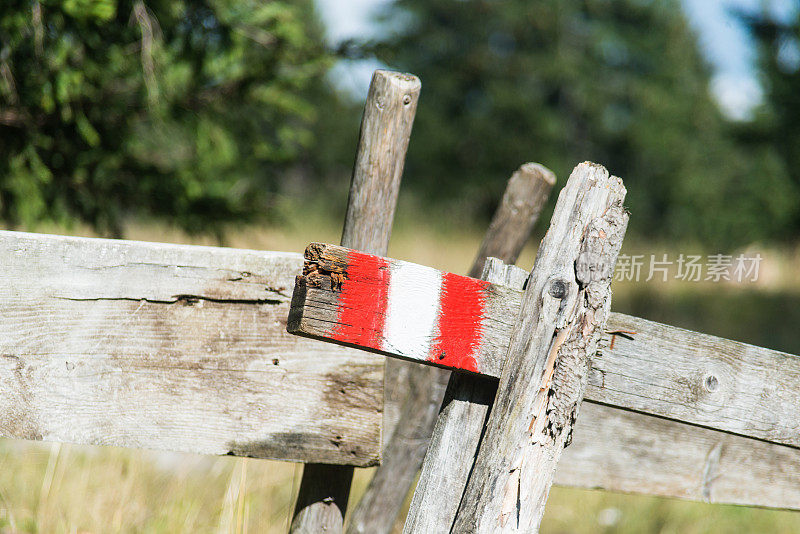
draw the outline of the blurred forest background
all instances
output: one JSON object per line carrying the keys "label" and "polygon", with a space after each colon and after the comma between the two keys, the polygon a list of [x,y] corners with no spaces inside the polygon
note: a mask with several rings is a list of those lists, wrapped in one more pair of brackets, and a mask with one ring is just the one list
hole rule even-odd
{"label": "blurred forest background", "polygon": [[409,153],[403,191],[411,204],[478,227],[489,218],[510,172],[523,161],[536,160],[553,169],[563,181],[577,161],[597,160],[627,181],[633,235],[645,239],[688,240],[718,249],[751,243],[795,240],[800,223],[800,9],[788,17],[774,18],[768,7],[736,13],[754,40],[763,100],[745,121],[726,118],[709,90],[711,71],[678,0],[450,1],[397,0],[383,3],[375,21],[380,39],[331,43],[311,1],[7,0],[0,11],[0,216],[11,227],[34,227],[41,222],[85,222],[102,235],[123,236],[126,223],[153,217],[192,232],[223,236],[226,225],[258,221],[279,225],[287,216],[281,200],[301,196],[324,207],[331,191],[345,191],[352,164],[362,102],[338,84],[332,66],[342,60],[374,58],[390,68],[416,73],[424,85]]}
{"label": "blurred forest background", "polygon": [[[617,284],[614,309],[800,354],[800,273],[800,4],[756,0],[728,15],[745,30],[760,97],[745,113],[730,113],[712,90],[714,72],[680,0],[380,0],[367,37],[333,40],[313,0],[4,0],[0,6],[0,224],[3,228],[300,251],[308,241],[337,241],[355,152],[364,90],[342,83],[348,66],[366,64],[415,73],[423,85],[406,165],[392,256],[464,272],[509,176],[523,161],[538,161],[554,170],[561,186],[576,163],[589,159],[603,164],[626,181],[631,221],[625,250],[645,253],[766,251],[761,283],[745,288],[721,284]],[[11,442],[0,440],[0,532],[239,532],[283,529],[299,472],[290,464],[226,458],[152,457],[143,452]],[[559,489],[549,505],[543,532],[800,532],[800,519],[795,514]],[[361,472],[353,492],[362,491],[370,472]],[[535,250],[530,246],[521,261],[528,268]],[[537,236],[550,217],[544,213]]]}

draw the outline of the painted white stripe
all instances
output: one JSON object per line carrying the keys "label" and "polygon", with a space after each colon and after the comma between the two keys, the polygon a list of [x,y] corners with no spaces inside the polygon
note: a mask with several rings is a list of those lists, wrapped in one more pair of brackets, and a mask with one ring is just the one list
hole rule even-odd
{"label": "painted white stripe", "polygon": [[431,341],[439,310],[439,300],[441,281],[441,273],[434,269],[411,263],[398,261],[390,263],[390,282],[388,295],[387,314],[384,329],[384,350],[414,358],[427,358],[430,349]]}

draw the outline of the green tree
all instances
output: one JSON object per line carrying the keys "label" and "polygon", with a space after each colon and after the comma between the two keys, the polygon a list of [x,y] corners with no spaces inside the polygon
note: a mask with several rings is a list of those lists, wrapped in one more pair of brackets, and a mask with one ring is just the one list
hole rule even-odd
{"label": "green tree", "polygon": [[532,159],[550,166],[563,181],[575,164],[586,159],[601,162],[625,180],[632,217],[631,232],[644,237],[689,238],[720,247],[761,239],[786,222],[792,195],[774,195],[774,190],[788,192],[788,183],[780,173],[770,172],[770,158],[743,152],[708,91],[710,73],[698,50],[696,38],[687,23],[678,0],[540,0],[463,0],[394,0],[385,16],[389,37],[367,48],[392,67],[415,73],[422,79],[423,88],[406,168],[406,182],[429,201],[458,199],[463,205],[477,206],[477,213],[487,214],[498,197],[506,177],[517,164]]}
{"label": "green tree", "polygon": [[[796,190],[800,187],[800,101],[800,9],[795,8],[794,12],[784,18],[773,16],[765,9],[755,13],[739,13],[754,38],[757,46],[758,68],[764,93],[764,101],[756,110],[754,119],[740,129],[741,138],[754,149],[768,154],[775,162],[775,172],[788,176]],[[800,202],[796,196],[792,196],[791,223],[784,228],[784,237],[796,240],[800,229]],[[780,190],[772,193],[780,195]]]}
{"label": "green tree", "polygon": [[30,225],[43,221],[85,221],[104,234],[120,235],[126,216],[159,216],[192,232],[220,232],[223,222],[247,220],[264,213],[271,204],[280,176],[313,143],[314,106],[306,96],[309,88],[319,83],[329,63],[311,0],[261,2],[251,0],[7,0],[0,9],[0,218],[12,225]]}

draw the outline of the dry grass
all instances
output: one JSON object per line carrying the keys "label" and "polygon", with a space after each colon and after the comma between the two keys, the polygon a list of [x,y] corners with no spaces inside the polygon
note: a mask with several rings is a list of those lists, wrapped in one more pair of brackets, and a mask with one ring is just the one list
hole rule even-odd
{"label": "dry grass", "polygon": [[296,464],[224,457],[217,458],[106,448],[4,441],[0,446],[0,532],[89,532],[96,533],[119,532],[182,533],[211,532],[284,532],[291,504],[293,482],[298,471]]}
{"label": "dry grass", "polygon": [[[106,448],[7,441],[0,442],[0,531],[7,533],[117,533],[285,533],[300,470],[296,464],[224,457],[217,458]],[[555,488],[551,495],[542,529],[542,533],[679,533],[683,534],[749,532],[791,533],[800,531],[800,517],[796,513],[685,502],[665,499],[562,488]],[[359,471],[353,490],[353,502],[366,486],[370,470]]]}
{"label": "dry grass", "polygon": [[[221,458],[144,451],[0,440],[0,532],[73,533],[125,533],[285,532],[300,472],[296,464],[225,457]],[[656,498],[557,488],[551,495],[542,533],[659,533],[800,532],[800,514],[738,507],[708,505]],[[466,272],[481,237],[475,230],[450,231],[445,235],[424,224],[402,219],[396,227],[390,252],[391,256],[418,262],[449,271]],[[301,251],[309,241],[339,242],[339,225],[325,220],[307,221],[297,227],[266,229],[249,228],[229,237],[229,246],[258,249]],[[770,252],[764,289],[775,291],[800,287],[800,273],[790,266],[800,264],[800,254],[796,249]],[[215,244],[210,238],[191,238],[180,232],[153,225],[132,226],[127,236],[132,239],[203,244]],[[354,482],[352,504],[365,487],[372,470],[360,470]],[[529,245],[519,262],[524,267],[531,267],[536,249]],[[66,233],[52,228],[38,230],[77,235],[92,235],[87,229],[73,228]],[[675,290],[674,284],[664,284],[663,291]]]}

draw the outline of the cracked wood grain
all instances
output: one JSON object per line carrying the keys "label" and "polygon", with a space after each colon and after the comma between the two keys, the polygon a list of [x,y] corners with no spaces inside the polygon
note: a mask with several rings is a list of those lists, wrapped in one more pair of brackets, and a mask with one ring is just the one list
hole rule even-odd
{"label": "cracked wood grain", "polygon": [[298,254],[69,237],[0,231],[0,435],[15,438],[331,463],[373,465],[379,460],[382,373],[380,362],[364,353],[300,339],[284,332],[294,274],[301,269],[302,257]]}

